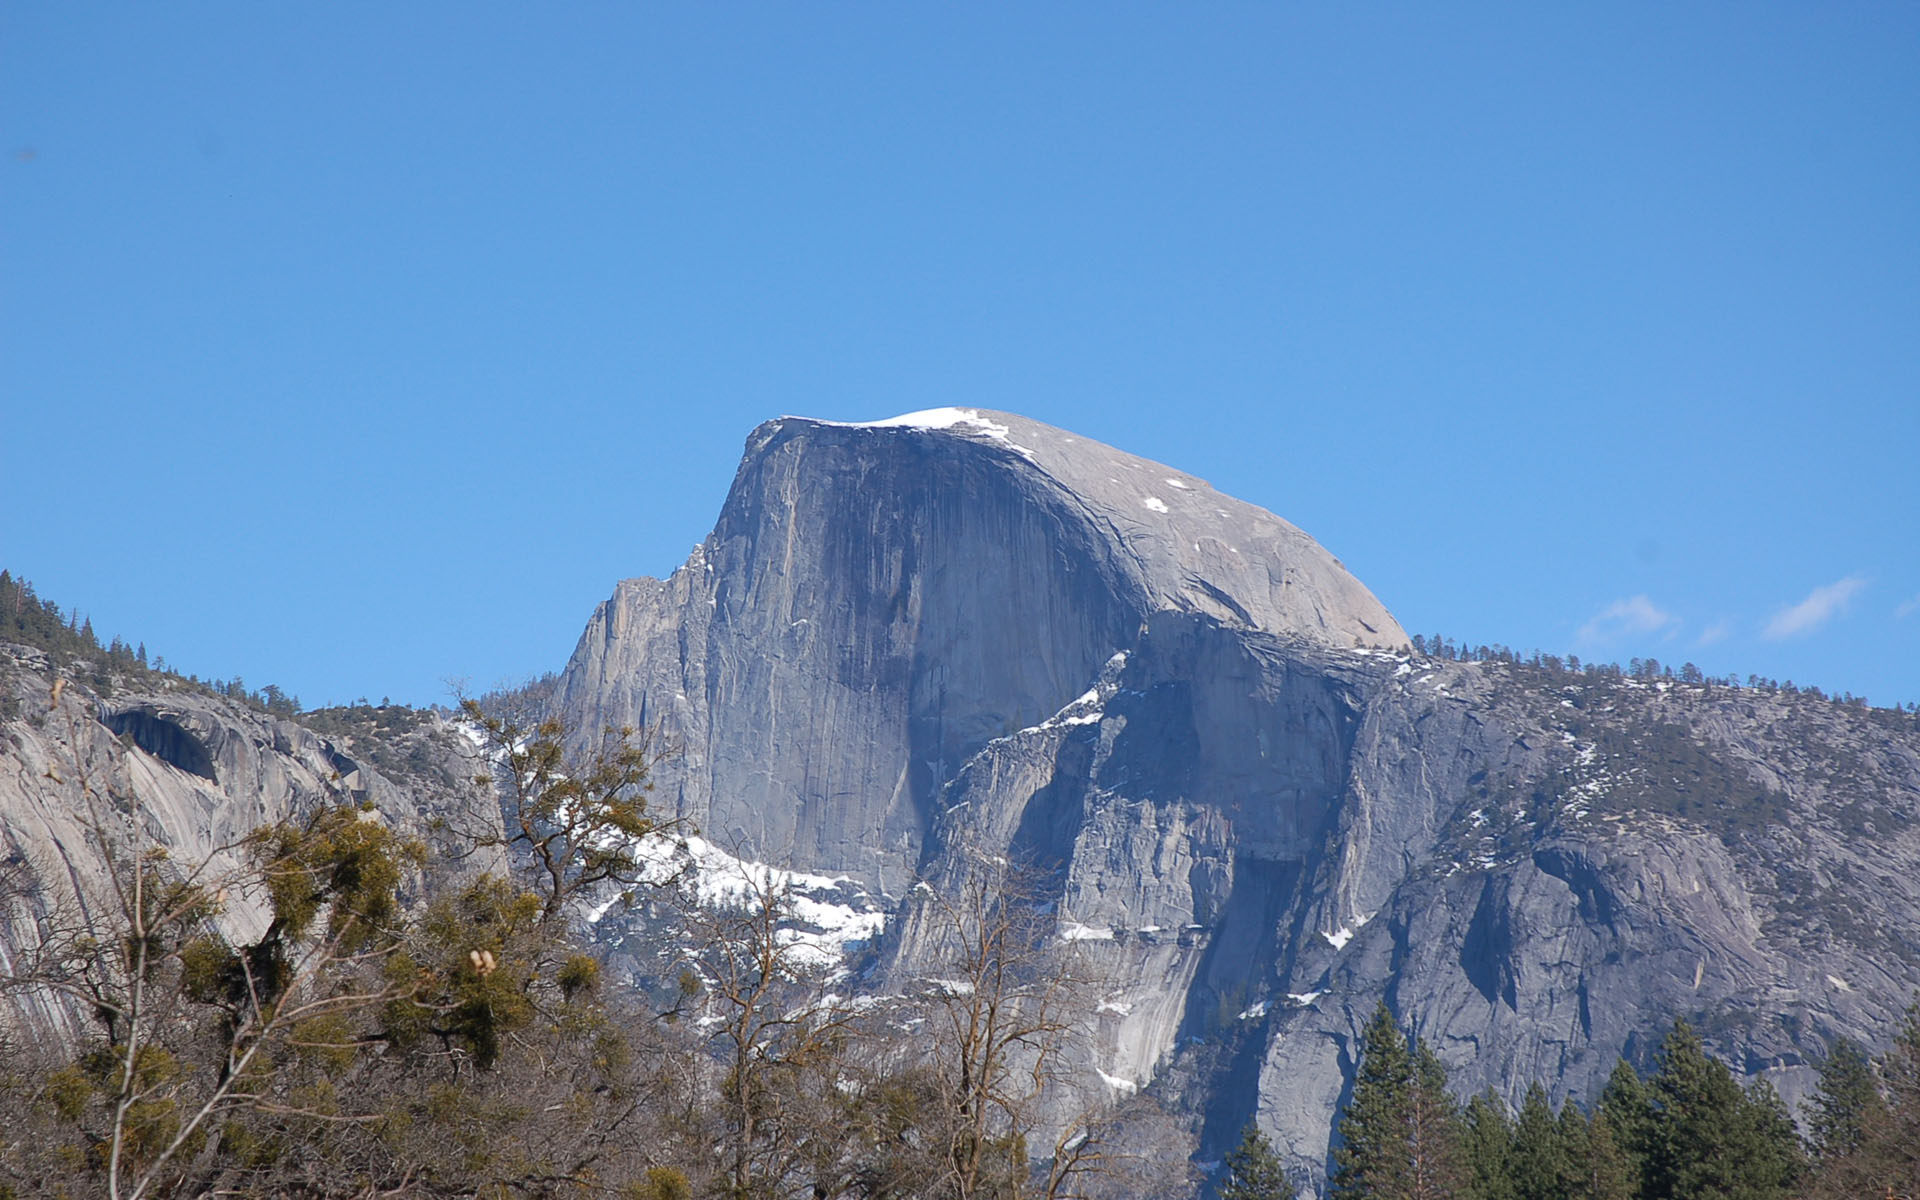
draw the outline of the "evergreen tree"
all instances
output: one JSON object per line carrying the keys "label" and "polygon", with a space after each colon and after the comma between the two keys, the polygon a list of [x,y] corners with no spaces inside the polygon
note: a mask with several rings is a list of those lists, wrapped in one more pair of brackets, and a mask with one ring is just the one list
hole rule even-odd
{"label": "evergreen tree", "polygon": [[[1920,1195],[1920,1006],[1908,1011],[1906,1022],[1887,1053],[1879,1061],[1879,1072],[1886,1085],[1884,1099],[1877,1092],[1861,1116],[1859,1140],[1849,1152],[1819,1155],[1809,1196],[1818,1200],[1855,1200],[1859,1197],[1906,1196]],[[1832,1057],[1822,1071],[1821,1094],[1816,1096],[1816,1106],[1827,1091]],[[1815,1131],[1816,1153],[1819,1149],[1819,1130]]]}
{"label": "evergreen tree", "polygon": [[1861,1149],[1856,1154],[1872,1181],[1873,1191],[1920,1195],[1920,1002],[1908,1010],[1905,1022],[1886,1055],[1880,1061],[1880,1073],[1886,1084],[1886,1115],[1869,1127]]}
{"label": "evergreen tree", "polygon": [[1464,1175],[1460,1157],[1462,1137],[1459,1109],[1446,1091],[1446,1070],[1428,1045],[1421,1042],[1414,1047],[1409,1136],[1411,1174],[1406,1195],[1409,1200],[1452,1200],[1462,1192]]}
{"label": "evergreen tree", "polygon": [[1787,1107],[1769,1081],[1759,1078],[1745,1090],[1736,1133],[1738,1147],[1745,1160],[1745,1191],[1739,1194],[1761,1197],[1784,1196],[1792,1192],[1806,1172],[1806,1162],[1797,1128]]}
{"label": "evergreen tree", "polygon": [[1784,1109],[1770,1087],[1762,1085],[1744,1094],[1725,1065],[1708,1056],[1697,1034],[1682,1019],[1662,1043],[1660,1068],[1650,1087],[1655,1103],[1655,1136],[1647,1165],[1646,1194],[1653,1200],[1771,1200],[1785,1195],[1796,1175],[1798,1143]]}
{"label": "evergreen tree", "polygon": [[1341,1144],[1334,1152],[1335,1167],[1329,1179],[1331,1195],[1339,1200],[1401,1200],[1409,1194],[1413,1166],[1409,1133],[1413,1112],[1414,1074],[1412,1056],[1384,1001],[1379,1005],[1362,1034],[1352,1095],[1338,1124]]}
{"label": "evergreen tree", "polygon": [[1816,1159],[1826,1160],[1852,1153],[1862,1143],[1865,1128],[1885,1118],[1886,1106],[1880,1094],[1869,1059],[1859,1045],[1846,1037],[1837,1038],[1820,1067],[1820,1078],[1815,1093],[1803,1106],[1809,1131],[1808,1150]]}
{"label": "evergreen tree", "polygon": [[1240,1145],[1226,1157],[1226,1179],[1220,1193],[1220,1200],[1295,1200],[1295,1190],[1283,1171],[1280,1161],[1269,1140],[1252,1124],[1247,1127]]}
{"label": "evergreen tree", "polygon": [[1614,1144],[1625,1163],[1633,1197],[1650,1195],[1646,1182],[1647,1165],[1652,1155],[1655,1131],[1653,1106],[1649,1090],[1632,1066],[1624,1058],[1618,1061],[1603,1090],[1595,1113],[1596,1119],[1604,1118]]}
{"label": "evergreen tree", "polygon": [[1571,1165],[1545,1089],[1536,1081],[1529,1087],[1515,1123],[1509,1159],[1511,1179],[1516,1200],[1560,1200],[1565,1181],[1571,1174]]}
{"label": "evergreen tree", "polygon": [[[1585,1119],[1576,1105],[1568,1102],[1562,1110],[1563,1141],[1570,1146],[1574,1171],[1567,1194],[1574,1200],[1630,1200],[1636,1194],[1638,1182],[1629,1159],[1616,1142],[1605,1111],[1596,1110],[1591,1119]],[[1577,1135],[1568,1119],[1569,1114],[1580,1119]]]}
{"label": "evergreen tree", "polygon": [[1462,1135],[1462,1161],[1465,1177],[1465,1194],[1473,1200],[1515,1200],[1507,1162],[1512,1135],[1512,1127],[1503,1103],[1489,1087],[1471,1099],[1465,1108]]}

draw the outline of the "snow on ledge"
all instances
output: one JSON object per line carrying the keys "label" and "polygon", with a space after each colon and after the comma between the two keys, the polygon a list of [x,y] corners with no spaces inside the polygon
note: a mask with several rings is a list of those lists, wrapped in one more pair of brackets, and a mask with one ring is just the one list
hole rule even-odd
{"label": "snow on ledge", "polygon": [[1370,922],[1377,915],[1377,911],[1354,916],[1351,920],[1351,925],[1344,925],[1335,932],[1321,934],[1335,950],[1340,950],[1350,942],[1356,931]]}
{"label": "snow on ledge", "polygon": [[1058,936],[1064,941],[1097,940],[1114,940],[1113,929],[1091,927],[1076,921],[1069,920],[1061,923]]}
{"label": "snow on ledge", "polygon": [[795,418],[816,424],[834,427],[868,429],[902,428],[925,430],[949,430],[965,426],[967,431],[981,433],[1002,443],[1031,461],[1034,454],[1029,448],[1010,442],[1010,427],[983,417],[977,409],[954,407],[942,407],[912,412],[870,422],[839,422],[805,417]]}

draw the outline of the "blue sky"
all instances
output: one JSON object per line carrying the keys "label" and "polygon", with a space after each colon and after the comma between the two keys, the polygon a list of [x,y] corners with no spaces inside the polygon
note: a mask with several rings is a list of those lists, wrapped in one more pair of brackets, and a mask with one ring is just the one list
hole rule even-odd
{"label": "blue sky", "polygon": [[1646,656],[1902,701],[1920,699],[1920,14],[1912,4],[1440,5],[80,5],[17,1],[0,19],[0,563],[187,671],[284,686],[307,702],[444,699],[450,677],[481,687],[561,666],[592,608],[622,576],[668,573],[712,525],[750,428],[781,412],[855,420],[950,404],[1014,410],[1179,466],[1296,521],[1339,555],[1412,630],[1598,658]]}

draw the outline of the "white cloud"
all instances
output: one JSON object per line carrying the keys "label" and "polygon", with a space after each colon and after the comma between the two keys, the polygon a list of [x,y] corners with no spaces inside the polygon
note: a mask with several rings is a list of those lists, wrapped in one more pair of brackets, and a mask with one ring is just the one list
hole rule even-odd
{"label": "white cloud", "polygon": [[1830,584],[1815,588],[1799,603],[1782,609],[1769,620],[1763,631],[1763,637],[1774,640],[1810,634],[1844,611],[1854,596],[1867,586],[1867,580],[1863,576],[1851,575]]}
{"label": "white cloud", "polygon": [[1628,635],[1648,634],[1665,630],[1670,633],[1679,625],[1679,618],[1657,606],[1645,594],[1615,601],[1582,625],[1577,632],[1577,638],[1584,643],[1607,642]]}
{"label": "white cloud", "polygon": [[1695,642],[1696,648],[1703,648],[1717,643],[1724,640],[1731,634],[1733,626],[1731,621],[1723,618],[1715,621],[1702,631]]}
{"label": "white cloud", "polygon": [[1895,614],[1897,619],[1903,619],[1915,613],[1920,611],[1920,593],[1899,605],[1896,609]]}

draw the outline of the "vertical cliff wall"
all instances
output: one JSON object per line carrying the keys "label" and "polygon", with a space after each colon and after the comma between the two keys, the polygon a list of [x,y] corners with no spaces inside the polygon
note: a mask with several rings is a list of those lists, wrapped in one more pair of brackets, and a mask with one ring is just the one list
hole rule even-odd
{"label": "vertical cliff wall", "polygon": [[1162,610],[1207,613],[1246,628],[1296,632],[1340,643],[1399,644],[1405,638],[1388,613],[1319,546],[1285,522],[1176,471],[1011,415],[941,412],[865,427],[784,418],[756,429],[714,533],[668,581],[627,580],[593,616],[563,677],[561,705],[578,726],[659,724],[679,753],[660,771],[658,796],[714,837],[817,869],[854,872],[893,895],[913,876],[938,792],[988,740],[1041,720],[1085,688],[1106,658],[1133,643],[1148,615]]}

